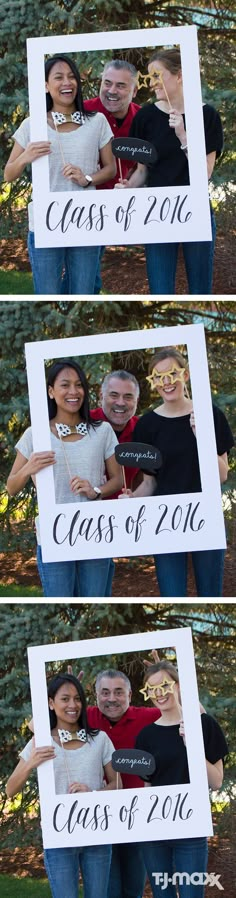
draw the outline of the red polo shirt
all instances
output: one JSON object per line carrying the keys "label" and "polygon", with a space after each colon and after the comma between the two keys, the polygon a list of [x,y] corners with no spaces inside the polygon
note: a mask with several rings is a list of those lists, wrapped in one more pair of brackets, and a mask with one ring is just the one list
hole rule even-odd
{"label": "red polo shirt", "polygon": [[[116,433],[117,439],[119,443],[128,442],[132,442],[132,435],[136,424],[139,419],[137,415],[131,417],[122,431],[118,433]],[[138,468],[125,467],[125,472],[127,488],[131,488],[132,481],[135,476],[139,470]],[[95,420],[101,420],[108,421],[108,419],[104,413],[102,408],[98,408],[91,411],[91,417]],[[120,492],[120,491],[106,498],[110,499],[117,498]]]}
{"label": "red polo shirt", "polygon": [[[84,108],[89,111],[100,112],[104,114],[116,138],[128,136],[133,119],[140,108],[138,104],[131,102],[128,109],[127,115],[120,126],[113,113],[106,109],[102,103],[99,96],[88,100],[84,100]],[[115,177],[107,182],[106,182],[101,185],[97,185],[97,189],[112,189],[119,179],[120,174],[117,162],[117,173]],[[122,177],[127,179],[128,172],[135,166],[131,161],[122,159],[121,161]]]}
{"label": "red polo shirt", "polygon": [[[113,724],[95,705],[87,708],[88,721],[90,726],[105,731],[110,738],[116,750],[124,748],[134,748],[137,735],[144,727],[158,719],[161,715],[159,710],[154,708],[150,708],[130,706],[122,716],[120,720]],[[135,788],[144,786],[144,781],[137,776],[126,774],[122,774],[122,781],[124,788]]]}

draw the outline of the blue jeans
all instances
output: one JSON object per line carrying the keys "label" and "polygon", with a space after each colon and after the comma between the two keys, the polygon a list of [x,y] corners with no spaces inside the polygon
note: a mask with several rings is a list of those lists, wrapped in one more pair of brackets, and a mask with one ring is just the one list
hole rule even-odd
{"label": "blue jeans", "polygon": [[176,898],[177,894],[176,885],[178,885],[179,893],[179,898],[203,898],[204,894],[204,885],[196,882],[186,882],[187,876],[181,885],[181,878],[176,877],[176,884],[166,882],[167,876],[158,884],[152,874],[157,873],[157,880],[161,879],[161,875],[168,874],[168,879],[173,877],[174,872],[181,874],[182,873],[192,874],[196,873],[205,874],[207,865],[207,840],[204,838],[191,838],[189,839],[169,840],[165,842],[147,842],[143,843],[143,854],[152,891],[154,898]]}
{"label": "blue jeans", "polygon": [[104,253],[105,253],[106,248],[107,247],[103,246],[99,248],[99,257],[98,264],[95,281],[94,290],[94,294],[99,295],[97,294],[101,294],[102,286],[101,265]]}
{"label": "blue jeans", "polygon": [[[197,596],[204,597],[218,597],[222,596],[223,584],[224,562],[225,551],[218,549],[216,550],[196,551],[191,555],[196,585]],[[155,568],[160,591],[162,597],[187,597],[187,577],[188,553],[166,553],[168,554],[154,555]]]}
{"label": "blue jeans", "polygon": [[47,849],[44,852],[44,858],[45,866],[53,898],[78,898],[79,890],[79,868],[81,872],[83,883],[83,898],[107,898],[107,894],[111,857],[111,846],[107,845],[100,846],[72,847],[67,848]]}
{"label": "blue jeans", "polygon": [[35,248],[34,234],[31,230],[28,235],[28,249],[34,284],[34,290],[35,294],[59,295],[66,292],[63,286],[63,272],[66,272],[66,288],[69,295],[79,295],[94,294],[95,279],[98,267],[100,248],[95,246],[87,247],[71,247]]}
{"label": "blue jeans", "polygon": [[[204,242],[191,242],[183,243],[182,246],[189,289],[189,294],[206,295],[211,294],[212,289],[213,261],[216,229],[214,216],[211,208],[212,240]],[[146,254],[147,273],[149,284],[150,294],[157,295],[162,295],[175,294],[175,280],[179,247],[179,243],[167,243],[165,244],[147,244],[145,248]]]}
{"label": "blue jeans", "polygon": [[129,844],[118,844],[113,846],[112,851],[112,858],[108,894],[108,898],[142,898],[146,877],[146,872],[142,852],[142,846],[138,843],[131,843]]}
{"label": "blue jeans", "polygon": [[115,570],[115,566],[114,562],[111,558],[110,561],[110,565],[109,569],[107,582],[106,586],[106,590],[104,593],[104,597],[111,597],[112,595],[112,587]]}
{"label": "blue jeans", "polygon": [[37,545],[37,562],[39,574],[45,597],[105,597],[106,593],[108,582],[110,586],[110,566],[112,563],[110,559],[93,559],[73,561],[55,562],[48,563],[42,561],[41,546]]}

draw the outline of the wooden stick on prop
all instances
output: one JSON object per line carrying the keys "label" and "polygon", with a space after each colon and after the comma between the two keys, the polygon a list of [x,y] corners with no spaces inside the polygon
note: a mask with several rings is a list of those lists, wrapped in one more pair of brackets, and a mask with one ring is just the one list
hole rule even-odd
{"label": "wooden stick on prop", "polygon": [[62,436],[60,434],[60,438],[59,436],[63,449],[63,450],[65,461],[67,468],[70,481],[72,478],[72,472],[71,472],[69,464],[65,447]]}
{"label": "wooden stick on prop", "polygon": [[162,74],[163,73],[159,72],[159,78],[161,82],[162,87],[166,96],[166,97],[169,107],[170,112],[172,110],[172,106],[166,89],[163,79]]}
{"label": "wooden stick on prop", "polygon": [[118,156],[118,162],[119,174],[121,181],[122,179],[122,172],[121,161],[119,157]]}
{"label": "wooden stick on prop", "polygon": [[126,480],[125,469],[123,465],[122,466],[122,472],[124,484],[125,489],[127,489],[127,484]]}
{"label": "wooden stick on prop", "polygon": [[60,135],[57,126],[56,122],[54,122],[56,132],[59,146],[59,148],[62,160],[63,166],[66,164],[64,155],[60,138]]}

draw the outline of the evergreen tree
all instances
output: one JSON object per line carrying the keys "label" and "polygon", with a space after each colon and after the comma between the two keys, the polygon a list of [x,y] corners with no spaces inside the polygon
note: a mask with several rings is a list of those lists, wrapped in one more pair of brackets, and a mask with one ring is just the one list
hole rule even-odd
{"label": "evergreen tree", "polygon": [[[223,0],[208,5],[202,0],[195,5],[194,0],[186,6],[184,2],[174,2],[170,4],[162,0],[131,0],[96,0],[43,0],[39,3],[35,0],[0,0],[0,19],[1,41],[0,68],[1,76],[0,109],[2,121],[0,128],[1,143],[0,152],[0,163],[2,169],[9,155],[12,134],[28,111],[27,69],[26,58],[26,39],[32,37],[94,32],[196,24],[198,31],[204,98],[215,104],[221,113],[225,130],[225,153],[214,174],[214,182],[224,186],[223,195],[228,204],[219,204],[229,222],[233,207],[231,190],[233,159],[233,83],[232,62],[234,33],[233,28],[234,5],[233,0],[228,0],[227,9]],[[5,210],[1,228],[2,237],[22,233],[23,224],[22,207],[26,202],[29,190],[29,173],[24,172],[22,178],[4,190]],[[83,80],[85,97],[98,92],[102,63],[111,57],[110,52],[102,55],[93,52],[84,63]],[[147,52],[131,51],[129,57],[138,67],[147,65]],[[115,56],[123,55],[116,50]],[[141,102],[147,98],[140,96]],[[19,202],[21,213],[19,217]],[[24,220],[26,226],[26,213]]]}

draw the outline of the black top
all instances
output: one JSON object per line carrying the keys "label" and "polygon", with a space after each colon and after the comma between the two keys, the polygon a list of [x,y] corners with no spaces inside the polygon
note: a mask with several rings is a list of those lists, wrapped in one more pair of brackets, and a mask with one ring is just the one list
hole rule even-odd
{"label": "black top", "polygon": [[[135,747],[142,750],[148,751],[154,756],[156,764],[156,770],[147,778],[150,784],[161,786],[175,784],[181,784],[190,782],[186,747],[185,747],[182,736],[179,735],[179,724],[166,726],[162,726],[155,723],[152,723],[142,729],[136,739]],[[228,747],[223,733],[219,725],[215,719],[204,712],[201,716],[205,754],[207,760],[213,764],[227,755],[228,751]]]}
{"label": "black top", "polygon": [[[149,167],[147,185],[148,187],[183,185],[190,183],[189,178],[188,160],[173,129],[169,125],[169,114],[160,110],[153,102],[145,105],[138,111],[133,120],[130,131],[128,135],[150,141],[156,148],[158,155],[156,163]],[[203,114],[206,150],[207,155],[215,150],[217,158],[221,153],[223,146],[223,134],[220,116],[212,106],[206,103],[203,107]],[[186,118],[183,114],[184,124]]]}
{"label": "black top", "polygon": [[[152,410],[141,417],[137,423],[133,433],[133,441],[152,444],[160,450],[163,463],[156,475],[157,485],[154,495],[167,495],[202,491],[196,438],[190,425],[190,414],[179,417],[165,417]],[[233,436],[224,413],[218,407],[213,405],[213,411],[217,450],[218,456],[230,450],[234,444]]]}

